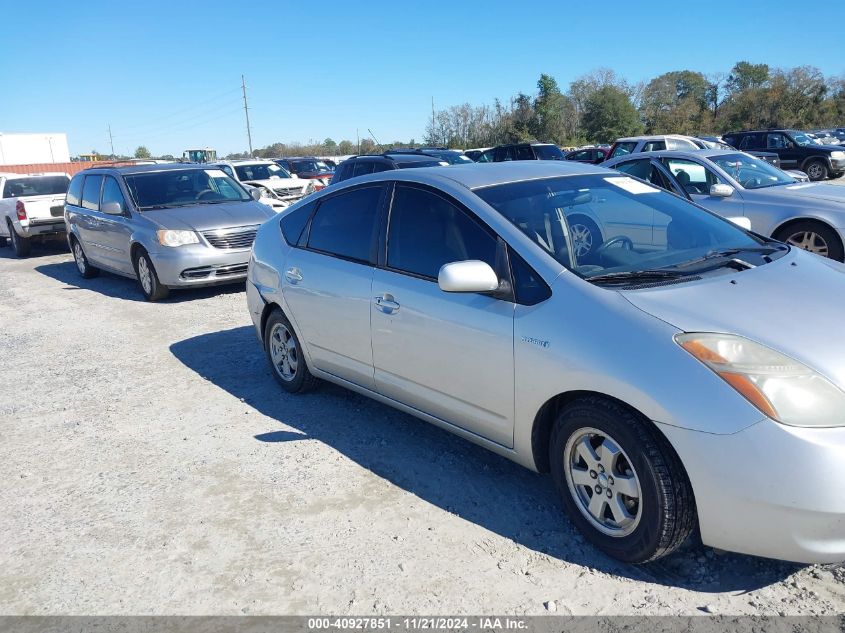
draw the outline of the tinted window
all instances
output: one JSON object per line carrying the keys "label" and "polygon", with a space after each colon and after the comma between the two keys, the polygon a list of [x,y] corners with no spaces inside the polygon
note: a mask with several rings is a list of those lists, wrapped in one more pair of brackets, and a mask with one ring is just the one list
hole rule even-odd
{"label": "tinted window", "polygon": [[374,167],[374,161],[370,160],[358,160],[354,165],[353,176],[359,176],[368,174],[373,173]]}
{"label": "tinted window", "polygon": [[356,189],[328,198],[321,202],[312,221],[309,237],[308,247],[316,250],[363,262],[369,261],[376,230],[379,201],[383,188],[379,186]]}
{"label": "tinted window", "polygon": [[421,161],[401,162],[397,163],[397,167],[402,168],[416,168],[429,167],[440,166],[442,161],[434,159],[430,161]]}
{"label": "tinted window", "polygon": [[100,193],[103,177],[100,175],[87,175],[85,179],[82,198],[82,207],[91,210],[98,210],[99,206]]}
{"label": "tinted window", "polygon": [[354,165],[354,161],[346,161],[339,165],[336,170],[331,182],[336,183],[340,182],[351,177],[351,173]]}
{"label": "tinted window", "polygon": [[656,141],[649,141],[645,143],[641,151],[646,152],[666,150],[666,143],[661,140]]}
{"label": "tinted window", "polygon": [[765,147],[762,134],[748,134],[743,137],[740,142],[739,149],[754,148],[759,149]]}
{"label": "tinted window", "polygon": [[534,151],[538,160],[562,160],[564,156],[560,148],[554,145],[539,145],[533,147]]}
{"label": "tinted window", "polygon": [[483,163],[493,162],[494,158],[494,150],[490,149],[483,152],[477,157],[476,162]]}
{"label": "tinted window", "polygon": [[390,165],[385,161],[379,161],[373,163],[373,173],[381,172],[390,169]]}
{"label": "tinted window", "polygon": [[515,149],[515,160],[535,160],[535,157],[530,146],[517,146]]}
{"label": "tinted window", "polygon": [[284,212],[280,222],[281,230],[286,241],[293,246],[297,244],[304,228],[308,221],[314,208],[314,204],[312,203],[289,212]]}
{"label": "tinted window", "polygon": [[437,194],[416,188],[397,186],[393,203],[388,234],[388,246],[387,263],[390,268],[436,279],[442,265],[452,262],[468,260],[481,260],[495,268],[496,239],[458,207]]}
{"label": "tinted window", "polygon": [[102,192],[102,203],[105,204],[111,202],[115,202],[119,204],[121,212],[126,210],[126,204],[125,199],[117,181],[112,177],[106,175]]}
{"label": "tinted window", "polygon": [[525,305],[534,305],[546,299],[551,296],[551,290],[537,273],[518,255],[513,250],[509,250],[509,254],[514,286],[514,291],[516,302]]}
{"label": "tinted window", "polygon": [[511,145],[506,147],[495,148],[494,153],[494,162],[502,162],[514,160],[514,149]]}
{"label": "tinted window", "polygon": [[77,175],[72,180],[68,189],[66,197],[66,202],[72,205],[79,206],[82,193],[84,175]]}

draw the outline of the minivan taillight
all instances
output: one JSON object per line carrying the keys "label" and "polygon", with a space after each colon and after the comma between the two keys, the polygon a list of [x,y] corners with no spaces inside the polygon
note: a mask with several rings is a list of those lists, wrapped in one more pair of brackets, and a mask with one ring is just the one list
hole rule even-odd
{"label": "minivan taillight", "polygon": [[19,200],[16,203],[16,211],[18,220],[22,221],[27,219],[26,209],[23,201]]}

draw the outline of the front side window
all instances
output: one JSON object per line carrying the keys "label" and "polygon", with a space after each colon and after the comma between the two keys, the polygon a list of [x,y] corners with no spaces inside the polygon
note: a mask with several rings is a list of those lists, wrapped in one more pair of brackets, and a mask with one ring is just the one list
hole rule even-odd
{"label": "front side window", "polygon": [[617,143],[612,152],[610,158],[629,154],[633,152],[636,147],[637,143],[634,141],[627,142],[621,142]]}
{"label": "front side window", "polygon": [[780,185],[793,184],[797,181],[779,169],[774,167],[763,159],[740,153],[714,156],[709,159],[718,166],[746,189],[755,189]]}
{"label": "front side window", "polygon": [[244,189],[221,170],[216,168],[208,169],[180,169],[138,173],[125,175],[124,180],[136,206],[140,211],[203,204],[211,204],[238,201],[251,201],[251,197]]}
{"label": "front side window", "polygon": [[666,166],[686,192],[691,195],[709,195],[710,191],[710,187],[714,184],[727,184],[713,172],[697,162],[683,159],[669,158],[664,158],[663,161]]}
{"label": "front side window", "polygon": [[91,210],[98,210],[99,206],[100,195],[103,179],[103,175],[89,175],[85,177],[82,196],[82,207]]}
{"label": "front side window", "polygon": [[[630,274],[658,269],[673,269],[679,274],[700,270],[696,263],[712,267],[712,262],[701,260],[706,255],[730,249],[760,250],[764,242],[729,222],[662,190],[625,176],[586,175],[516,182],[480,188],[473,191],[532,240],[538,248],[567,268],[588,279],[613,273]],[[585,227],[592,232],[593,248],[584,250],[578,242],[584,235],[575,232],[576,227]],[[764,247],[773,252],[782,247]]]}
{"label": "front side window", "polygon": [[495,268],[497,243],[496,238],[460,208],[446,199],[430,191],[398,185],[395,191],[388,230],[387,267],[431,279],[437,279],[440,268],[447,263],[469,260],[481,260]]}
{"label": "front side window", "polygon": [[119,205],[121,213],[126,210],[126,204],[124,196],[116,179],[110,176],[106,176],[104,182],[102,192],[102,204],[111,203],[116,203]]}
{"label": "front side window", "polygon": [[363,263],[369,262],[376,235],[379,204],[383,190],[383,186],[371,186],[346,191],[321,201],[312,220],[308,241],[308,248]]}
{"label": "front side window", "polygon": [[767,149],[786,149],[791,145],[785,135],[781,133],[769,133],[767,136]]}
{"label": "front side window", "polygon": [[[806,147],[807,146],[813,146],[818,144],[806,134],[799,132],[794,132],[793,135],[794,141],[800,146]],[[785,142],[789,143],[789,139],[785,135],[781,135],[785,138]],[[792,144],[788,144],[787,147],[788,147]]]}
{"label": "front side window", "polygon": [[494,150],[490,149],[480,153],[477,158],[475,162],[481,163],[485,163],[494,162]]}

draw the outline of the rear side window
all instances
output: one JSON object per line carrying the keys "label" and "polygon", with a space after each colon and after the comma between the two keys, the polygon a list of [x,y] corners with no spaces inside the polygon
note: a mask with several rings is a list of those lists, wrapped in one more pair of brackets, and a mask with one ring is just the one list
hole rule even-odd
{"label": "rear side window", "polygon": [[311,203],[290,212],[283,213],[283,216],[280,221],[281,230],[286,241],[289,245],[294,246],[298,243],[303,230],[309,219],[313,211],[315,205]]}
{"label": "rear side window", "polygon": [[743,136],[739,144],[738,149],[761,149],[765,146],[763,138],[764,134],[748,134]]}
{"label": "rear side window", "polygon": [[377,230],[378,209],[383,189],[382,186],[355,189],[330,197],[321,202],[312,220],[308,242],[308,247],[315,250],[360,262],[369,262]]}
{"label": "rear side window", "polygon": [[455,205],[444,198],[426,190],[401,186],[396,186],[388,231],[388,243],[387,266],[393,269],[433,279],[437,278],[441,266],[447,263],[469,260],[482,260],[495,269],[496,261],[496,239],[477,222]]}
{"label": "rear side window", "polygon": [[538,160],[563,160],[564,158],[563,152],[555,145],[538,145],[533,148]]}
{"label": "rear side window", "polygon": [[98,210],[99,206],[100,194],[103,179],[103,175],[89,175],[85,177],[82,198],[82,207],[91,210]]}
{"label": "rear side window", "polygon": [[644,152],[660,151],[666,149],[666,143],[662,140],[657,140],[655,141],[649,141],[645,143],[641,151]]}
{"label": "rear side window", "polygon": [[69,186],[66,196],[66,203],[76,206],[79,206],[82,193],[83,182],[84,176],[80,175],[76,175],[72,180]]}
{"label": "rear side window", "polygon": [[374,172],[374,162],[370,160],[363,160],[355,162],[353,176],[360,176],[369,174]]}
{"label": "rear side window", "polygon": [[617,143],[612,152],[610,158],[629,154],[633,152],[637,144],[635,141],[631,141],[627,142],[621,142]]}
{"label": "rear side window", "polygon": [[534,160],[535,158],[534,154],[530,146],[519,146],[515,148],[515,160]]}
{"label": "rear side window", "polygon": [[376,173],[389,170],[391,166],[385,161],[378,161],[373,163],[373,173]]}
{"label": "rear side window", "polygon": [[334,183],[338,183],[351,177],[352,175],[352,170],[354,165],[354,161],[346,161],[340,164],[337,168],[331,182]]}

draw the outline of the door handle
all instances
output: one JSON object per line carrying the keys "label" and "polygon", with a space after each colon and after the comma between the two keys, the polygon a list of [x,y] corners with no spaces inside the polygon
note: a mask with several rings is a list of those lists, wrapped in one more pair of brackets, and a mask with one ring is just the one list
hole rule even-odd
{"label": "door handle", "polygon": [[385,293],[386,294],[374,297],[374,302],[379,310],[386,314],[391,314],[396,312],[400,309],[400,304],[394,300],[392,295]]}
{"label": "door handle", "polygon": [[284,275],[286,280],[292,284],[296,284],[304,279],[303,278],[299,269],[294,267],[289,269],[285,271]]}

